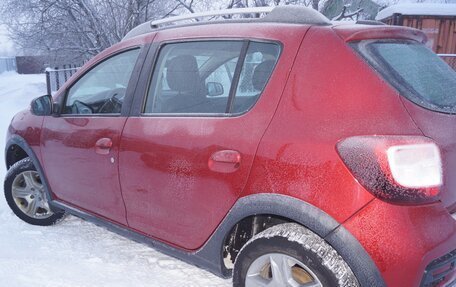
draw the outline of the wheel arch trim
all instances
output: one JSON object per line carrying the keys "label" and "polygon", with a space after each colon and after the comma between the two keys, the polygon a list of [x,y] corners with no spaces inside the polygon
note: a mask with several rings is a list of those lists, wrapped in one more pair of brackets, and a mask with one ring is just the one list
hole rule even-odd
{"label": "wheel arch trim", "polygon": [[222,248],[226,238],[236,223],[247,217],[255,215],[270,215],[279,216],[295,222],[307,228],[326,240],[343,258],[350,267],[360,282],[360,286],[379,287],[386,286],[383,277],[375,264],[367,252],[352,234],[328,214],[316,207],[308,203],[286,195],[265,193],[261,193],[240,198],[234,205],[220,225],[211,237],[206,243],[196,254],[200,257],[208,259],[218,257],[220,264],[220,270],[216,273],[219,273],[225,277],[229,277],[232,273],[224,267],[223,263]]}
{"label": "wheel arch trim", "polygon": [[[51,202],[52,199],[51,194],[52,194],[49,183],[48,183],[46,175],[42,167],[41,163],[33,150],[30,146],[25,139],[18,135],[14,134],[7,141],[5,146],[4,155],[5,164],[8,165],[7,160],[8,162],[8,152],[9,148],[13,145],[17,145],[18,146],[25,151],[28,156],[32,161],[35,167],[39,173],[42,181],[44,182],[45,192],[48,202]],[[5,167],[8,168],[8,166]]]}

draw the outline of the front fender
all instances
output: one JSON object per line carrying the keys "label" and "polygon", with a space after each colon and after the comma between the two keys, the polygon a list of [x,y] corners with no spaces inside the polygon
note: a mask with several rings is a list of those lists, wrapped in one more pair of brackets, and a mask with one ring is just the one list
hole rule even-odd
{"label": "front fender", "polygon": [[45,187],[45,192],[48,202],[51,202],[52,198],[52,194],[46,175],[39,159],[35,152],[32,148],[24,138],[16,134],[11,134],[7,137],[7,141],[5,147],[5,163],[9,169],[8,162],[8,151],[11,147],[15,145],[20,147],[21,149],[25,151],[27,155],[32,161],[39,174],[42,181]]}

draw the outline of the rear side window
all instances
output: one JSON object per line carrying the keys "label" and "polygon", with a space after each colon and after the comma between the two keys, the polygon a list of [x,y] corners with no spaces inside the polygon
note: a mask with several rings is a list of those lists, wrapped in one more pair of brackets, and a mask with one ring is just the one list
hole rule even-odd
{"label": "rear side window", "polygon": [[271,74],[279,55],[280,45],[273,43],[264,43],[249,41],[222,40],[218,41],[202,41],[175,43],[166,44],[161,48],[150,85],[144,109],[144,114],[239,114],[248,110],[252,107],[263,90]]}
{"label": "rear side window", "polygon": [[264,89],[271,75],[280,52],[280,47],[276,44],[260,42],[250,42],[243,65],[240,76],[239,83],[236,90],[236,95],[234,99],[234,103],[231,111],[236,114],[242,113],[250,109],[257,100]]}
{"label": "rear side window", "polygon": [[413,41],[404,41],[390,40],[388,41],[364,41],[353,44],[354,48],[377,70],[381,73],[383,77],[403,95],[413,102],[425,108],[440,112],[456,114],[456,72],[434,53],[423,45]]}

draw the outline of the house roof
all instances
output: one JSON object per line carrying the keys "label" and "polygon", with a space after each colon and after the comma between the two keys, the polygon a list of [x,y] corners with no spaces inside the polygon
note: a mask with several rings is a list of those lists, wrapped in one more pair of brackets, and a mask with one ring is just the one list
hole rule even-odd
{"label": "house roof", "polygon": [[390,17],[394,14],[410,15],[433,16],[456,16],[456,4],[450,4],[428,3],[408,3],[406,4],[399,4],[390,6],[380,11],[376,16],[376,20],[382,20]]}

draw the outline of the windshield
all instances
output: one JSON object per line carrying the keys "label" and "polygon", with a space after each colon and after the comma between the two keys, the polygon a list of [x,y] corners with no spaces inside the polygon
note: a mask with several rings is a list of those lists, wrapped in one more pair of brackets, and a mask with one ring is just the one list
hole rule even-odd
{"label": "windshield", "polygon": [[404,96],[415,103],[428,109],[446,113],[456,114],[456,72],[434,53],[423,45],[414,41],[382,40],[370,40],[355,43],[351,45],[393,86]]}

